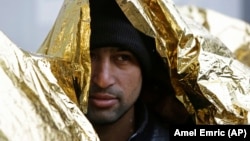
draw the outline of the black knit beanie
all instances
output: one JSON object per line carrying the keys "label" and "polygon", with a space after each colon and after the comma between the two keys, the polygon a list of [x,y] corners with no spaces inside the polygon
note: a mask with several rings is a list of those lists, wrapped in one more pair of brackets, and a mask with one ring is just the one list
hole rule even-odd
{"label": "black knit beanie", "polygon": [[133,26],[126,17],[118,5],[115,0],[90,0],[90,6],[91,26],[90,49],[93,49],[107,46],[118,47],[132,52],[138,60],[141,66],[142,74],[148,76],[149,76],[151,71],[152,63],[150,55],[155,45],[154,39],[142,33],[133,27]]}

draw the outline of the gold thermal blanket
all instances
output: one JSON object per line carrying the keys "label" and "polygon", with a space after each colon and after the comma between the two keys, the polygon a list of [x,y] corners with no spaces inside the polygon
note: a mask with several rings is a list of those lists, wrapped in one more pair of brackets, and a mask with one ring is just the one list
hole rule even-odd
{"label": "gold thermal blanket", "polygon": [[[195,7],[178,7],[170,0],[117,0],[117,2],[128,18],[135,27],[146,34],[155,38],[157,51],[166,62],[169,67],[171,82],[175,89],[177,98],[182,102],[197,124],[249,124],[250,98],[250,76],[249,59],[249,25],[245,22],[228,17],[212,11]],[[30,53],[19,48],[13,43],[1,32],[0,37],[0,78],[1,82],[0,91],[0,140],[39,140],[43,141],[52,140],[99,140],[93,128],[84,115],[87,111],[87,102],[90,77],[89,36],[91,33],[90,27],[89,2],[86,0],[65,0],[53,27],[37,52],[38,53]],[[79,101],[76,100],[75,91],[76,87],[81,93]],[[219,24],[215,22],[215,15],[222,19]]]}

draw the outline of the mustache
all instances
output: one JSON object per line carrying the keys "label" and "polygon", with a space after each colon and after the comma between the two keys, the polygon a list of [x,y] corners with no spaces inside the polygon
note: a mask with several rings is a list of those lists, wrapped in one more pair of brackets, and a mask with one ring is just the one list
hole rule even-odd
{"label": "mustache", "polygon": [[123,95],[123,92],[122,91],[115,88],[111,86],[106,88],[102,88],[97,85],[94,84],[90,86],[89,94],[92,95],[95,93],[107,93],[112,95],[117,96]]}

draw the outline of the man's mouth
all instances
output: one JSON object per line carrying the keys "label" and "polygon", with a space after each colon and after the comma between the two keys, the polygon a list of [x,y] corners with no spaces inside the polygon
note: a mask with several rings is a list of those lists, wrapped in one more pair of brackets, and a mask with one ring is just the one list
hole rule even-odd
{"label": "man's mouth", "polygon": [[118,99],[114,96],[109,94],[105,94],[101,93],[103,94],[98,93],[98,94],[93,95],[89,97],[89,100],[90,104],[98,108],[109,108],[113,106],[118,103]]}

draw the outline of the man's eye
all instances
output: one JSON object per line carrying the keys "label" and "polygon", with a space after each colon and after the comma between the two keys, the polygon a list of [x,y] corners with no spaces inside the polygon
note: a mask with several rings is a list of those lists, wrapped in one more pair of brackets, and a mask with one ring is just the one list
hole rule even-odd
{"label": "man's eye", "polygon": [[128,55],[119,55],[118,57],[117,55],[117,60],[120,61],[127,61],[131,60],[131,57]]}

